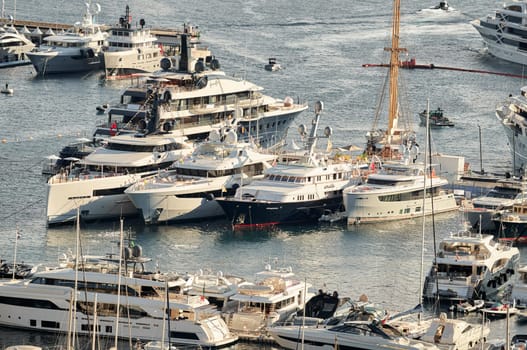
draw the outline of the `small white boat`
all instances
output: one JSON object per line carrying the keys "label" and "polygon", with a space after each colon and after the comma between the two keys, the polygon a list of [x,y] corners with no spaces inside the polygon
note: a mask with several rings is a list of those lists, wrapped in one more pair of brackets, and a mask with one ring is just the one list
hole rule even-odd
{"label": "small white boat", "polygon": [[277,71],[282,69],[281,65],[277,63],[277,62],[276,58],[269,58],[268,63],[269,64],[266,64],[264,68],[269,71]]}
{"label": "small white boat", "polygon": [[14,91],[12,88],[9,88],[9,85],[6,83],[5,87],[0,90],[1,93],[4,94],[9,95],[13,95]]}
{"label": "small white boat", "polygon": [[485,301],[480,299],[476,300],[471,300],[459,303],[459,304],[452,305],[450,308],[451,311],[456,311],[460,313],[468,313],[476,311],[484,307],[485,303]]}
{"label": "small white boat", "polygon": [[490,306],[491,307],[483,308],[482,307],[481,312],[485,314],[489,318],[503,318],[507,317],[507,315],[511,316],[517,314],[519,310],[515,306],[514,304],[512,305],[506,303],[502,303],[498,302]]}

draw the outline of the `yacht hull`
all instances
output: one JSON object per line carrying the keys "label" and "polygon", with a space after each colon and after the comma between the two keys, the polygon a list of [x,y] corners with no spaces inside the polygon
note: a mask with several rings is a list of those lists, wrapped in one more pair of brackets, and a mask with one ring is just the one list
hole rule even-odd
{"label": "yacht hull", "polygon": [[77,213],[77,209],[80,208],[80,216],[82,220],[95,220],[117,218],[121,216],[130,216],[137,215],[138,211],[133,204],[128,198],[124,192],[127,187],[141,179],[141,175],[135,174],[110,176],[83,179],[76,181],[70,181],[66,176],[57,175],[50,179],[47,185],[47,225],[61,224],[75,221]]}
{"label": "yacht hull", "polygon": [[34,52],[30,52],[26,54],[31,61],[38,75],[52,74],[73,73],[102,69],[102,62],[101,58],[97,56],[91,57],[85,57],[82,55],[61,55],[54,53],[46,52],[42,53]]}
{"label": "yacht hull", "polygon": [[262,201],[240,200],[225,198],[216,199],[224,211],[228,219],[235,228],[273,226],[275,225],[300,223],[317,222],[325,210],[337,211],[342,207],[342,196],[334,196],[336,197],[318,200],[298,202],[274,202]]}

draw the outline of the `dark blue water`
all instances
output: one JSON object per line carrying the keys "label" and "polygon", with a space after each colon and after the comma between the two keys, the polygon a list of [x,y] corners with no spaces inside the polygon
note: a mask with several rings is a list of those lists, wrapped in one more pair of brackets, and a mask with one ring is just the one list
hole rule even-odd
{"label": "dark blue water", "polygon": [[[133,19],[145,18],[147,24],[160,27],[180,27],[186,20],[200,26],[204,43],[212,50],[227,73],[246,78],[264,87],[268,94],[278,97],[292,96],[309,101],[310,106],[320,99],[325,105],[320,126],[333,126],[333,145],[364,144],[366,131],[370,130],[386,72],[385,68],[363,68],[361,64],[389,62],[384,48],[390,45],[391,3],[379,0],[367,1],[216,1],[198,3],[164,0],[149,2],[130,0]],[[250,277],[270,259],[277,258],[315,286],[324,285],[356,298],[363,293],[390,309],[402,310],[416,305],[420,288],[422,220],[348,228],[340,225],[283,227],[275,230],[233,233],[226,221],[216,220],[197,224],[145,227],[138,221],[125,222],[126,229],[132,231],[137,241],[162,269],[189,272],[207,268]],[[44,157],[57,153],[63,145],[78,137],[89,135],[100,116],[95,115],[95,106],[118,100],[119,92],[128,82],[104,83],[94,74],[37,78],[31,66],[0,70],[0,86],[7,82],[15,89],[14,97],[0,96],[0,242],[2,258],[13,259],[16,228],[21,232],[17,253],[21,261],[55,263],[59,254],[75,246],[74,227],[47,229],[45,223],[45,178],[40,175]],[[456,126],[447,130],[433,130],[432,148],[441,153],[463,155],[475,170],[480,168],[479,126],[482,132],[481,162],[486,171],[507,169],[512,165],[505,136],[494,114],[495,105],[522,86],[522,79],[486,74],[463,73],[447,70],[415,70],[401,72],[404,84],[402,91],[420,138],[424,139],[424,131],[419,129],[417,113],[425,108],[429,98],[432,107],[441,106]],[[487,57],[478,34],[468,22],[473,19],[485,15],[499,5],[493,1],[449,2],[458,12],[438,15],[418,12],[421,8],[435,5],[434,1],[411,1],[402,2],[401,43],[418,62],[463,68],[523,74],[522,67]],[[72,23],[79,20],[85,6],[81,1],[28,0],[17,3],[16,18]],[[110,249],[107,242],[118,238],[118,221],[81,227],[84,252],[95,254]],[[463,217],[458,212],[436,216],[435,223],[437,240],[462,227]],[[100,23],[114,23],[123,12],[125,3],[101,1]],[[432,261],[432,226],[428,221],[425,232],[425,272]],[[276,57],[285,70],[271,73],[262,69],[269,57]],[[296,125],[310,123],[313,107],[299,117],[289,134],[290,138],[297,138]],[[41,336],[0,330],[5,339]],[[493,335],[503,336],[504,322],[495,322]],[[523,248],[522,262],[527,263],[527,249]],[[13,3],[7,1],[7,13],[13,12]]]}

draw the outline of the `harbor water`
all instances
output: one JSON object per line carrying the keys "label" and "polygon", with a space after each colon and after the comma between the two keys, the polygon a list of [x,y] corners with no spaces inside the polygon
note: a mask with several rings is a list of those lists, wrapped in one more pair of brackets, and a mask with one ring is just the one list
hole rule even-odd
{"label": "harbor water", "polygon": [[[310,109],[299,116],[289,131],[288,140],[301,141],[295,127],[311,122],[314,103],[318,100],[325,102],[320,125],[333,127],[333,146],[365,145],[365,133],[371,129],[387,68],[363,68],[365,63],[389,63],[385,48],[390,46],[392,9],[390,1],[373,0],[364,2],[339,0],[321,2],[294,0],[209,1],[204,3],[162,0],[147,3],[129,0],[133,21],[144,18],[149,26],[179,28],[187,21],[200,27],[203,44],[209,47],[227,73],[264,86],[266,94],[282,98],[289,96],[309,103]],[[464,217],[459,211],[427,218],[424,228],[421,218],[385,224],[348,227],[342,224],[281,227],[271,230],[233,232],[226,219],[175,225],[145,226],[138,219],[125,221],[125,229],[153,260],[152,267],[184,273],[208,269],[250,278],[269,261],[292,267],[297,276],[320,288],[357,298],[362,294],[390,310],[406,310],[417,305],[423,281],[422,274],[431,267],[435,232],[436,241],[462,228]],[[90,137],[95,125],[103,116],[96,114],[96,106],[119,101],[119,93],[130,81],[103,82],[100,72],[78,75],[37,77],[32,65],[0,70],[0,87],[8,83],[14,90],[14,96],[0,96],[0,242],[2,259],[12,260],[16,251],[17,261],[54,264],[59,255],[75,247],[75,227],[46,228],[45,178],[41,173],[45,157],[57,153],[66,144],[80,137]],[[504,132],[494,114],[496,104],[511,94],[516,94],[524,83],[523,79],[499,75],[441,70],[401,70],[403,107],[410,114],[420,144],[424,145],[424,128],[419,125],[418,112],[425,109],[429,100],[431,108],[441,107],[456,127],[432,131],[432,149],[437,152],[464,156],[473,169],[504,173],[512,167],[511,158]],[[449,2],[458,11],[438,14],[418,10],[436,5],[434,1],[403,0],[401,6],[401,46],[408,49],[408,59],[415,57],[419,63],[523,75],[523,67],[488,57],[479,34],[468,22],[489,13],[502,4],[495,1]],[[81,1],[47,0],[25,0],[15,5],[6,0],[6,12],[18,18],[73,24],[81,19],[85,4]],[[119,232],[119,221],[115,220],[81,226],[82,253],[99,254],[114,251]],[[0,328],[0,347],[25,341],[52,343],[55,337]],[[113,24],[124,12],[125,3],[102,0],[98,23]],[[494,321],[491,328],[493,337],[505,337],[505,321]],[[272,73],[263,69],[269,57],[276,57],[283,69]],[[511,332],[526,330],[512,319]],[[521,263],[527,263],[527,247],[521,247]],[[256,346],[241,344],[240,349]]]}

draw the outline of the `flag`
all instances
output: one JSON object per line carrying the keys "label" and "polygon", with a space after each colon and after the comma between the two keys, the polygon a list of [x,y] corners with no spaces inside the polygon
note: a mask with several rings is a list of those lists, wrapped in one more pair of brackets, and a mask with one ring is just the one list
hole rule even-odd
{"label": "flag", "polygon": [[273,167],[277,165],[277,161],[276,157],[273,161],[272,166]]}

